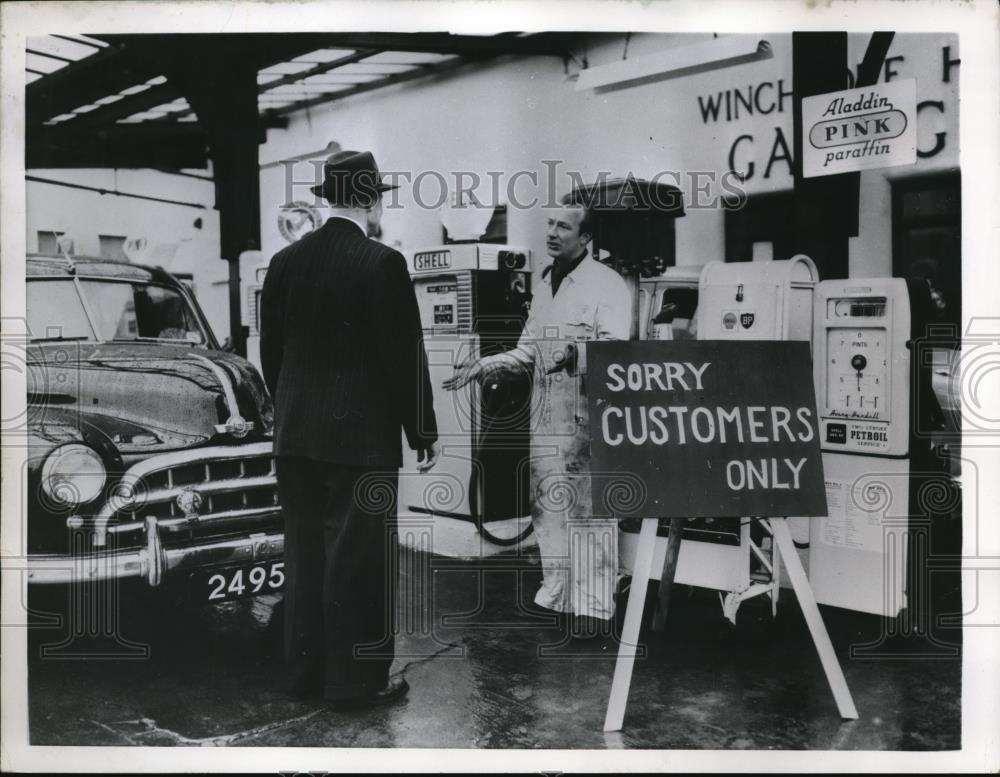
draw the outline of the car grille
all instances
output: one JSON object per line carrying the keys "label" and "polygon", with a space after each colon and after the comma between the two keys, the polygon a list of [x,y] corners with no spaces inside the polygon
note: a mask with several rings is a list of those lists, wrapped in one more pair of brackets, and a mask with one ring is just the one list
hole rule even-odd
{"label": "car grille", "polygon": [[271,443],[256,443],[245,445],[212,447],[151,457],[132,467],[124,476],[115,493],[99,514],[95,523],[96,544],[107,544],[120,548],[141,545],[148,517],[155,518],[164,546],[169,547],[187,544],[191,541],[264,530],[280,525],[279,505]]}

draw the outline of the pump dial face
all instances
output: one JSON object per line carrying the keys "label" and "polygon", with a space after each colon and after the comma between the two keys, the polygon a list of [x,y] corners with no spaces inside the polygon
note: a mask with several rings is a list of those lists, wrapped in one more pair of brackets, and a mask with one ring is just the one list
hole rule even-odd
{"label": "pump dial face", "polygon": [[843,328],[827,329],[827,373],[826,402],[828,413],[839,417],[858,418],[873,420],[888,420],[886,403],[888,394],[887,384],[888,362],[886,329],[877,327]]}

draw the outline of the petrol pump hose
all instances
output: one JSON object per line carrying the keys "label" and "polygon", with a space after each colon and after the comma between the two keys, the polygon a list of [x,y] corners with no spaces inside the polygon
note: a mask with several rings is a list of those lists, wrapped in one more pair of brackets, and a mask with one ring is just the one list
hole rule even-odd
{"label": "petrol pump hose", "polygon": [[[479,533],[490,542],[496,545],[506,547],[517,545],[529,536],[534,529],[531,522],[517,534],[510,537],[501,537],[494,534],[487,528],[486,505],[479,504],[486,490],[480,490],[483,454],[498,453],[490,447],[490,437],[501,421],[510,422],[511,418],[501,412],[503,406],[523,404],[521,412],[530,411],[531,382],[529,377],[518,380],[511,380],[484,387],[485,396],[481,415],[482,423],[479,444],[473,452],[474,462],[469,479],[469,503],[471,517]],[[515,487],[513,491],[515,498],[510,517],[519,518],[516,497],[522,491]],[[515,462],[514,473],[515,478],[521,475],[521,462]],[[523,403],[518,402],[519,397],[525,399]]]}
{"label": "petrol pump hose", "polygon": [[[483,422],[480,438],[480,444],[474,452],[474,458],[477,463],[482,463],[484,450],[489,451],[488,438],[500,419],[510,421],[509,417],[499,412],[504,404],[518,405],[517,389],[521,389],[525,400],[529,404],[532,388],[530,378],[494,384],[485,399],[482,416]],[[508,538],[498,537],[486,528],[485,506],[480,504],[480,483],[482,467],[473,465],[470,476],[469,489],[469,500],[471,516],[480,534],[490,542],[500,546],[513,546],[523,541],[534,530],[530,522],[520,533]],[[546,371],[546,375],[562,371],[574,374],[578,359],[576,347],[573,343],[567,345],[562,360]],[[530,410],[530,405],[526,404],[520,411]],[[516,508],[511,517],[520,517]],[[515,477],[520,473],[515,466]],[[512,400],[511,393],[516,394]]]}

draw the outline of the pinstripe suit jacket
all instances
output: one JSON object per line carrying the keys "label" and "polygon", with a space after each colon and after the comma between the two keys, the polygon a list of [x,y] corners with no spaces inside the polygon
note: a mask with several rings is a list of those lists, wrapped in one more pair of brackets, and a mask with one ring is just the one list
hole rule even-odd
{"label": "pinstripe suit jacket", "polygon": [[412,449],[425,448],[438,437],[417,301],[402,254],[366,237],[355,222],[333,217],[321,227],[273,256],[261,295],[261,359],[265,381],[275,400],[275,455],[300,457],[348,465],[398,467],[401,463],[401,426]]}

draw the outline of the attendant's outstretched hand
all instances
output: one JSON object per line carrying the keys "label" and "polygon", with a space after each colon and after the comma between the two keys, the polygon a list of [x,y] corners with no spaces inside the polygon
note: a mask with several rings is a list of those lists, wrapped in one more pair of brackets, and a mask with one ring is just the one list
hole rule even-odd
{"label": "attendant's outstretched hand", "polygon": [[482,365],[478,359],[471,357],[460,364],[455,366],[455,371],[452,376],[442,382],[442,387],[448,391],[454,391],[463,387],[472,381],[480,378],[484,371]]}

